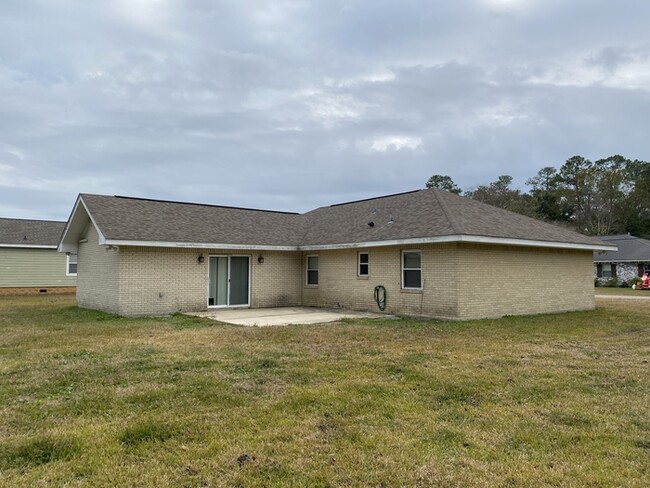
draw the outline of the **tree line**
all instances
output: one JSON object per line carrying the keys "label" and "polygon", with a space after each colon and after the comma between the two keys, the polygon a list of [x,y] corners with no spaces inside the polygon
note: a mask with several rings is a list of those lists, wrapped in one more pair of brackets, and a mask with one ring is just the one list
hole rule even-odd
{"label": "tree line", "polygon": [[495,206],[532,217],[567,226],[587,235],[607,235],[629,233],[636,236],[650,238],[650,163],[638,160],[631,160],[619,155],[615,155],[593,162],[581,156],[573,156],[558,168],[551,166],[544,167],[524,182],[530,189],[528,193],[512,187],[512,175],[501,175],[494,182],[471,189],[463,190],[455,184],[450,176],[435,174],[426,183],[427,188],[437,188],[468,197]]}

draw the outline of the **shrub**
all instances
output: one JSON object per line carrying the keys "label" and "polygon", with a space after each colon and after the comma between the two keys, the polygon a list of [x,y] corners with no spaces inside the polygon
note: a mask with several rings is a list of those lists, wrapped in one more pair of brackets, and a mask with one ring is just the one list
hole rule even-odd
{"label": "shrub", "polygon": [[610,288],[619,286],[618,285],[618,281],[616,277],[612,277],[608,279],[604,284],[605,287],[610,287]]}

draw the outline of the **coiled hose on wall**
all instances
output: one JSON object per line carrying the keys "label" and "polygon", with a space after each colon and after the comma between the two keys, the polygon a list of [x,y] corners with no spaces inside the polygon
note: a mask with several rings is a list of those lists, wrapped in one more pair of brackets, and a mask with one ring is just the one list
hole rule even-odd
{"label": "coiled hose on wall", "polygon": [[374,288],[374,297],[378,307],[382,311],[384,311],[386,307],[386,290],[384,286],[379,285]]}

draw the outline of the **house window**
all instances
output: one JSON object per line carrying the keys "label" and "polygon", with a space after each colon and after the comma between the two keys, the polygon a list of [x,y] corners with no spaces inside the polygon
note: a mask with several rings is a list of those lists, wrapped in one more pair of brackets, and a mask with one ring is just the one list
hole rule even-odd
{"label": "house window", "polygon": [[402,288],[407,289],[422,289],[421,270],[421,252],[409,250],[410,251],[402,251]]}
{"label": "house window", "polygon": [[318,285],[318,255],[312,255],[306,257],[307,261],[306,265],[307,271],[306,270],[307,276],[307,285]]}
{"label": "house window", "polygon": [[644,263],[644,273],[646,273],[650,274],[650,263]]}
{"label": "house window", "polygon": [[603,265],[602,263],[602,278],[611,278],[612,276],[612,265],[608,263],[604,263]]}
{"label": "house window", "polygon": [[368,277],[369,273],[369,254],[366,252],[362,252],[358,254],[358,276]]}
{"label": "house window", "polygon": [[66,270],[66,275],[69,276],[76,276],[77,274],[77,254],[73,253],[67,255]]}

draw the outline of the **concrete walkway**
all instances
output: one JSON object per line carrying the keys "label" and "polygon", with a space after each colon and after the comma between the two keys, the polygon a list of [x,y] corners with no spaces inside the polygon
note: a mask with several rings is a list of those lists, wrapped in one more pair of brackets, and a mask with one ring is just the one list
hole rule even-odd
{"label": "concrete walkway", "polygon": [[595,298],[603,299],[607,299],[638,300],[650,300],[650,294],[644,290],[639,292],[640,296],[622,295],[595,295]]}
{"label": "concrete walkway", "polygon": [[252,309],[246,308],[214,309],[204,312],[192,312],[187,315],[203,317],[222,322],[246,326],[265,326],[299,324],[310,324],[334,322],[346,318],[393,318],[390,315],[366,312],[336,310],[307,307],[278,307],[276,308],[266,308]]}

